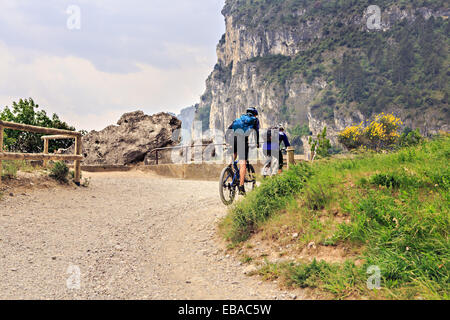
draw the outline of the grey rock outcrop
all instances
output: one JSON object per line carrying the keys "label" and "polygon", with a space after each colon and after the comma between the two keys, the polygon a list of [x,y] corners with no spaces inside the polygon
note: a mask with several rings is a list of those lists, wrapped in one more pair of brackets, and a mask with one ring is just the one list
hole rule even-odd
{"label": "grey rock outcrop", "polygon": [[[181,128],[181,121],[175,117],[167,113],[160,113],[150,116],[141,111],[136,111],[122,115],[116,125],[111,125],[100,131],[92,131],[83,137],[83,145],[84,165],[125,165],[143,162],[152,150],[156,148],[171,146],[177,143],[173,137],[174,131]],[[73,153],[73,147],[65,151],[65,153]]]}

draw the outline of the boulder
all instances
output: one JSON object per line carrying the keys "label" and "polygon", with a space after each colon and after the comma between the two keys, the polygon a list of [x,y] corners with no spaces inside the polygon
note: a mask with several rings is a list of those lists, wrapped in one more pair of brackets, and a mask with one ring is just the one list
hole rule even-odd
{"label": "boulder", "polygon": [[[181,121],[172,115],[167,113],[160,113],[150,116],[141,111],[137,111],[123,114],[116,125],[111,125],[100,131],[92,131],[82,138],[83,146],[82,153],[84,157],[83,165],[127,165],[142,162],[149,154],[153,149],[175,145],[178,143],[173,137],[174,131],[181,128]],[[72,147],[64,151],[64,153],[73,153],[74,145]]]}

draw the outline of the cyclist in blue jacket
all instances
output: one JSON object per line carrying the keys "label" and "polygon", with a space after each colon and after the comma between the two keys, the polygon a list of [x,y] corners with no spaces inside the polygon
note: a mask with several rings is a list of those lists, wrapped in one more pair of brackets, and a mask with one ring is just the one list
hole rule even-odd
{"label": "cyclist in blue jacket", "polygon": [[258,112],[256,108],[252,107],[247,109],[246,114],[245,114],[233,121],[233,122],[228,128],[228,133],[232,133],[232,141],[234,160],[239,156],[240,174],[239,195],[245,195],[245,185],[244,187],[249,151],[249,137],[251,133],[256,132],[256,140],[258,150],[259,148],[259,137],[260,123],[258,117]]}
{"label": "cyclist in blue jacket", "polygon": [[[267,140],[263,146],[263,151],[264,155],[268,157],[272,157],[274,153],[278,152],[279,157],[278,161],[279,163],[279,167],[278,172],[281,173],[284,163],[283,156],[281,148],[281,145],[283,142],[286,148],[291,146],[288,138],[285,132],[284,126],[280,124],[277,128],[267,130]],[[276,133],[278,130],[278,140],[272,141],[272,132]]]}

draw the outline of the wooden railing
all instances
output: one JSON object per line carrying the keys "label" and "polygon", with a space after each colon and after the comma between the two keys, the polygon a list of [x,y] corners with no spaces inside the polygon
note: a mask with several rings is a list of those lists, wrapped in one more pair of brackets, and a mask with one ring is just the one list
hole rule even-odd
{"label": "wooden railing", "polygon": [[[2,160],[34,160],[47,162],[49,160],[74,161],[74,182],[78,185],[80,185],[81,175],[81,162],[84,158],[81,154],[82,150],[82,134],[78,132],[52,128],[47,128],[9,122],[4,121],[0,121],[0,183],[1,185],[2,164]],[[44,153],[28,154],[30,153],[21,153],[3,152],[3,135],[4,129],[16,130],[36,133],[53,135],[44,140]],[[73,155],[55,154],[48,154],[48,139],[68,139],[70,138],[75,139],[75,152]]]}
{"label": "wooden railing", "polygon": [[[41,138],[44,142],[44,154],[49,154],[49,140],[69,139],[76,139],[76,137],[75,136],[63,135],[52,135],[48,136],[42,136]],[[44,167],[47,166],[48,160],[44,160]]]}

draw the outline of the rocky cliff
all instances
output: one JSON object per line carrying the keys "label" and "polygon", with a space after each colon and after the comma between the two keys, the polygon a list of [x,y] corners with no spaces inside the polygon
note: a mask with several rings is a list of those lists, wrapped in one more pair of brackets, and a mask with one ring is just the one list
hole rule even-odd
{"label": "rocky cliff", "polygon": [[[142,162],[151,156],[150,151],[154,149],[174,145],[179,141],[173,141],[173,132],[181,127],[181,121],[169,114],[165,113],[159,113],[152,116],[147,115],[140,111],[123,114],[116,125],[111,125],[100,131],[92,131],[82,138],[83,145],[84,165],[127,165]],[[73,147],[65,152],[69,153],[73,153]]]}
{"label": "rocky cliff", "polygon": [[[293,0],[278,1],[268,0],[227,0],[222,12],[225,18],[226,31],[217,47],[218,62],[206,82],[207,87],[197,110],[203,114],[209,112],[209,127],[223,130],[250,105],[259,107],[263,128],[283,122],[294,136],[305,124],[315,135],[326,125],[334,143],[337,132],[350,125],[360,122],[381,111],[393,112],[401,116],[407,126],[418,127],[426,134],[435,133],[439,130],[448,130],[449,117],[448,106],[449,81],[447,72],[448,64],[448,4],[444,1],[428,1],[429,7],[418,6],[419,1],[410,1],[410,4],[399,6],[396,1],[379,1],[381,9],[381,23],[376,30],[369,30],[367,21],[374,16],[367,9],[368,1],[315,1]],[[433,80],[428,80],[430,69],[433,73]],[[408,48],[414,51],[412,56],[408,56]],[[423,42],[428,38],[430,43]]]}

